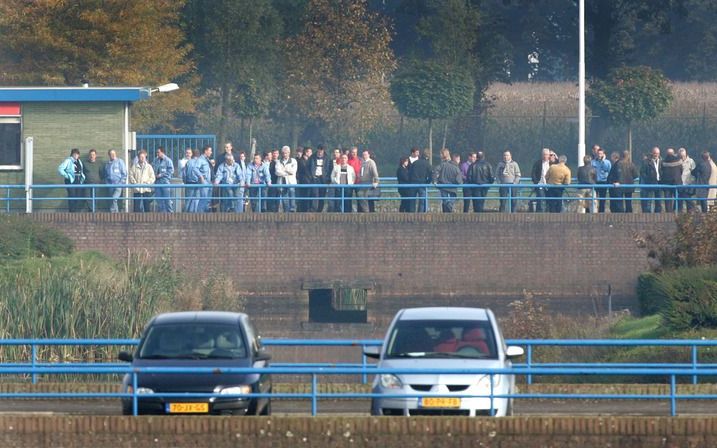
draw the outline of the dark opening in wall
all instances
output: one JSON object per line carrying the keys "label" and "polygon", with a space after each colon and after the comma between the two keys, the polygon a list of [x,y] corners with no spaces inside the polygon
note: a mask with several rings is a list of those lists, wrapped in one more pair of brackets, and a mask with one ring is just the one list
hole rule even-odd
{"label": "dark opening in wall", "polygon": [[309,289],[309,321],[321,323],[367,323],[367,290],[360,288],[345,288],[341,287],[332,289],[328,288],[316,289]]}

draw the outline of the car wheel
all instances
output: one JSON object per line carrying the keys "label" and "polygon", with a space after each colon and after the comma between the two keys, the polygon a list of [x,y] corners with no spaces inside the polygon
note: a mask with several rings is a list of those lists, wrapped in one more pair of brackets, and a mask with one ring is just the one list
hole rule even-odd
{"label": "car wheel", "polygon": [[129,406],[123,404],[122,407],[122,415],[133,415],[132,408],[133,407]]}
{"label": "car wheel", "polygon": [[513,406],[513,399],[511,398],[512,399],[508,399],[508,403],[507,403],[505,416],[509,416],[509,417],[514,415]]}
{"label": "car wheel", "polygon": [[268,416],[271,415],[271,400],[267,400],[267,402],[261,412],[260,415],[264,416]]}

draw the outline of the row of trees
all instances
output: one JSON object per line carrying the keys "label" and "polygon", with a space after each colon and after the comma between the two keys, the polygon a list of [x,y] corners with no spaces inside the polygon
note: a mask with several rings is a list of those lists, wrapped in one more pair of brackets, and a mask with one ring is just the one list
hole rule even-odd
{"label": "row of trees", "polygon": [[[449,118],[467,134],[465,140],[480,142],[482,113],[491,103],[485,92],[492,82],[519,79],[562,79],[575,72],[576,0],[400,0],[392,2],[373,0],[90,0],[29,2],[22,0],[0,1],[0,83],[16,85],[77,85],[85,78],[93,85],[155,85],[176,80],[183,89],[137,104],[134,127],[146,131],[213,131],[222,139],[237,136],[236,128],[243,129],[241,147],[251,142],[255,121],[269,119],[282,124],[294,146],[300,140],[324,141],[340,144],[364,141],[372,128],[397,110],[405,117],[427,119],[431,147],[434,120]],[[659,3],[648,0],[603,0],[589,2],[590,70],[597,78],[592,107],[627,124],[661,111],[669,102],[669,92],[659,94],[654,107],[641,100],[631,106],[619,103],[625,95],[607,90],[628,78],[612,70],[634,60],[645,32],[653,37],[666,35],[671,24],[686,20],[696,21],[694,10],[708,18],[712,12],[708,0],[671,0]],[[653,74],[643,69],[646,82],[628,83],[646,88],[632,90],[652,101]],[[448,121],[444,121],[443,144],[448,132]],[[622,110],[640,111],[621,115]]]}

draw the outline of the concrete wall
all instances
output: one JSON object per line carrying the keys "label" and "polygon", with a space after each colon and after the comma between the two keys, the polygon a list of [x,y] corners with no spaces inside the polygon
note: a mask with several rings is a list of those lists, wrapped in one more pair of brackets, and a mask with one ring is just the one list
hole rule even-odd
{"label": "concrete wall", "polygon": [[[57,173],[57,168],[61,161],[68,157],[71,148],[79,148],[84,160],[90,147],[98,150],[98,160],[107,161],[107,153],[108,149],[116,149],[122,158],[122,152],[124,113],[124,105],[120,102],[60,102],[36,103],[22,103],[22,138],[34,137],[34,184],[59,184],[63,182]],[[0,184],[24,184],[24,171],[0,172]],[[64,189],[54,191],[50,190],[34,192],[35,197],[65,197]],[[62,202],[35,202],[35,209],[54,208],[67,205]],[[19,202],[13,206],[19,209],[25,209],[25,202]],[[15,193],[19,197],[25,193],[20,192]]]}
{"label": "concrete wall", "polygon": [[336,330],[347,336],[379,336],[395,311],[401,307],[439,304],[489,306],[501,312],[510,301],[530,295],[549,301],[553,308],[563,312],[593,312],[595,298],[603,308],[610,284],[615,309],[634,306],[637,276],[648,268],[645,250],[637,245],[635,237],[646,232],[661,233],[674,229],[674,218],[667,215],[488,214],[416,215],[391,214],[357,215],[321,214],[214,214],[192,215],[128,214],[108,215],[34,214],[32,218],[49,224],[70,236],[81,250],[96,250],[118,259],[126,259],[128,251],[147,251],[154,256],[169,251],[179,269],[196,273],[224,273],[231,276],[249,299],[248,310],[264,322],[259,327],[270,337],[289,330],[321,332],[331,325],[308,323],[308,287],[334,282],[369,288],[367,324],[336,324]]}
{"label": "concrete wall", "polygon": [[9,448],[30,447],[63,447],[67,448],[97,446],[128,447],[140,446],[163,447],[189,446],[200,447],[226,447],[245,446],[278,448],[303,446],[312,447],[480,447],[523,448],[580,446],[586,448],[609,447],[717,447],[717,417],[664,418],[654,417],[571,417],[453,418],[284,417],[179,417],[46,416],[1,415],[0,420],[0,445]]}

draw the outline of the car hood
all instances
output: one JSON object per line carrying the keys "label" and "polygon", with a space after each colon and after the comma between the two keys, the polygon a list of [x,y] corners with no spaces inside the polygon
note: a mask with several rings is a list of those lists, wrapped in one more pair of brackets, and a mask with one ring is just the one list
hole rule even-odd
{"label": "car hood", "polygon": [[[217,386],[231,386],[255,383],[259,378],[259,374],[200,373],[196,374],[174,373],[144,373],[138,375],[138,386],[150,388],[157,392],[213,392]],[[152,360],[135,359],[132,364],[132,368],[151,367],[176,367],[199,368],[238,368],[251,367],[251,361],[247,358],[233,359],[189,360],[182,359]],[[124,380],[131,385],[131,376]],[[258,367],[263,363],[257,363]]]}
{"label": "car hood", "polygon": [[[494,359],[457,359],[415,358],[404,358],[400,359],[389,359],[380,361],[378,368],[397,369],[496,369],[505,367],[501,361]],[[474,381],[477,376],[483,376],[483,374],[399,374],[398,376],[404,384],[437,384],[456,385],[470,383]]]}

